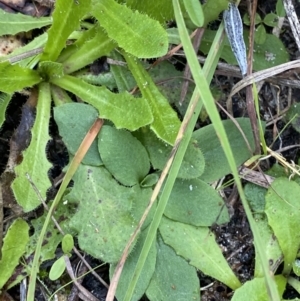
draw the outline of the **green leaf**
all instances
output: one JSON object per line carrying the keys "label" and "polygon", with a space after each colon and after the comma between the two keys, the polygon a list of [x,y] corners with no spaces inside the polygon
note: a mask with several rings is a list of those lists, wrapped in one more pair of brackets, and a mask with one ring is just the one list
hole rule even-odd
{"label": "green leaf", "polygon": [[300,193],[300,188],[297,183],[290,181],[286,178],[277,178],[271,185],[266,195],[266,209],[265,211],[268,218],[268,221],[276,236],[284,256],[284,270],[289,272],[291,268],[298,251],[300,244],[299,222],[300,218],[300,204],[298,200]]}
{"label": "green leaf", "polygon": [[66,254],[70,253],[74,246],[74,240],[72,235],[68,234],[64,235],[64,236],[62,240],[62,249],[65,254]]}
{"label": "green leaf", "polygon": [[[147,207],[153,191],[151,188],[147,188],[139,187],[137,184],[134,188],[136,193],[136,197],[133,200],[131,212],[131,216],[133,217],[136,222],[139,222]],[[156,202],[151,208],[149,213],[141,228],[143,230],[152,222],[153,218],[157,206]]]}
{"label": "green leaf", "polygon": [[126,186],[132,186],[141,182],[150,170],[150,164],[148,155],[144,147],[139,140],[138,140],[129,132],[125,130],[117,130],[116,128],[109,126],[103,126],[99,135],[98,144],[99,153],[105,166],[112,175],[121,183]]}
{"label": "green leaf", "polygon": [[[246,300],[257,301],[269,301],[270,299],[264,278],[255,278],[245,283],[239,288],[235,291],[233,296],[231,300],[234,301],[242,301]],[[281,275],[276,275],[275,279],[280,296],[282,296],[287,281],[285,277]]]}
{"label": "green leaf", "polygon": [[0,12],[0,36],[7,35],[14,35],[20,32],[26,32],[30,30],[43,27],[51,24],[52,22],[52,18],[50,17],[42,17],[36,18],[22,14],[14,14],[8,13],[1,9]]}
{"label": "green leaf", "polygon": [[[67,103],[60,106],[54,108],[54,118],[58,126],[60,135],[62,137],[65,144],[69,152],[74,156],[78,149],[82,141],[88,132],[90,128],[98,117],[97,110],[90,105],[85,104],[81,103]],[[100,157],[98,150],[97,142],[94,140],[88,151],[84,157],[82,161],[83,164],[97,166],[104,165]]]}
{"label": "green leaf", "polygon": [[[243,23],[248,26],[250,26],[251,22],[250,18],[248,13],[246,13],[243,17]],[[255,13],[255,19],[254,21],[255,25],[259,24],[263,21],[262,20],[259,14],[257,13]]]}
{"label": "green leaf", "polygon": [[286,16],[286,12],[284,7],[283,2],[282,0],[277,0],[276,5],[276,12],[279,17],[284,17]]}
{"label": "green leaf", "polygon": [[[194,132],[192,138],[193,143],[199,146],[205,158],[205,169],[200,178],[206,182],[211,182],[219,179],[227,174],[231,171],[219,139],[214,129],[213,125],[208,125]],[[248,148],[239,130],[231,120],[225,120],[223,123],[235,160],[237,166],[240,165],[252,156],[252,154]],[[238,118],[234,120],[239,124],[251,147],[253,150],[254,144],[250,122],[248,118]]]}
{"label": "green leaf", "polygon": [[[285,63],[289,61],[289,55],[284,45],[280,39],[275,36],[271,34],[266,34],[266,38],[265,43],[261,44],[255,44],[254,49],[255,49],[253,63],[253,68],[257,71],[262,70],[276,66]],[[205,55],[210,51],[213,40],[216,32],[207,29],[204,33],[200,49]],[[237,64],[236,60],[233,54],[228,41],[227,37],[226,37],[223,49],[221,56],[227,63],[232,64]],[[249,31],[244,30],[244,40],[248,50],[248,41]]]}
{"label": "green leaf", "polygon": [[51,107],[50,85],[47,83],[41,83],[39,87],[39,91],[35,122],[31,131],[32,137],[30,145],[23,153],[23,160],[21,164],[15,167],[16,178],[14,180],[12,184],[12,189],[18,204],[22,206],[24,211],[28,212],[38,207],[41,203],[39,197],[32,187],[27,175],[29,175],[32,181],[37,187],[41,196],[45,201],[47,190],[51,187],[51,183],[48,177],[48,172],[52,165],[49,162],[46,155],[46,150],[47,144],[50,139],[49,133],[49,123]]}
{"label": "green leaf", "polygon": [[[141,233],[134,249],[127,259],[124,265],[120,279],[118,283],[116,294],[118,301],[124,300],[124,297],[131,280],[136,264],[144,244],[147,233],[147,229]],[[130,301],[137,301],[141,299],[146,290],[148,286],[152,276],[155,269],[156,257],[157,253],[156,249],[156,245],[157,244],[153,243],[149,252],[147,259],[143,268],[141,276],[138,281],[133,295]],[[110,278],[111,278],[117,265],[118,264],[112,264],[110,267]]]}
{"label": "green leaf", "polygon": [[65,270],[66,266],[64,256],[61,257],[55,261],[51,267],[49,274],[49,279],[53,281],[59,279]]}
{"label": "green leaf", "polygon": [[205,17],[205,21],[204,25],[206,25],[210,22],[218,19],[221,12],[228,8],[228,0],[209,0],[204,4],[203,5],[203,13]]}
{"label": "green leaf", "polygon": [[[147,150],[150,158],[151,164],[154,169],[163,170],[164,167],[172,150],[171,146],[158,139],[148,128],[143,128],[135,134],[138,138],[143,144]],[[195,178],[200,177],[204,170],[205,164],[204,157],[200,149],[198,144],[191,141],[188,147],[183,160],[181,164],[179,172],[177,177],[187,179]]]}
{"label": "green leaf", "polygon": [[151,108],[154,118],[154,120],[150,127],[155,133],[159,138],[165,141],[170,144],[174,143],[180,126],[180,122],[175,111],[171,107],[166,98],[164,97],[156,86],[151,77],[142,65],[140,61],[130,55],[123,53],[129,68],[133,75],[138,85],[143,96],[148,102]]}
{"label": "green leaf", "polygon": [[218,224],[229,223],[229,214],[223,200],[217,192],[209,185],[198,179],[185,180],[177,179],[174,185],[166,208],[164,212],[165,216],[173,220],[196,226],[210,226],[217,221]]}
{"label": "green leaf", "polygon": [[99,26],[97,22],[96,24],[85,30],[81,27],[79,38],[71,44],[66,46],[61,52],[57,60],[57,62],[63,63],[64,62],[72,55],[73,55],[82,47],[83,47],[86,42],[93,39],[95,37],[97,30]]}
{"label": "green leaf", "polygon": [[42,61],[55,61],[58,57],[61,51],[66,45],[66,41],[69,36],[74,30],[78,29],[80,23],[80,19],[91,10],[91,0],[78,1],[78,3],[73,0],[57,0],[55,3],[55,8],[53,14],[53,23],[48,32],[48,39],[41,58]]}
{"label": "green leaf", "polygon": [[125,128],[133,131],[152,122],[153,118],[150,108],[145,98],[136,98],[127,92],[115,94],[111,92],[105,87],[96,87],[74,77],[67,75],[59,79],[55,78],[51,79],[51,82],[58,86],[71,92],[78,96],[86,102],[94,106],[99,112],[101,118],[108,119],[112,121],[117,128]]}
{"label": "green leaf", "polygon": [[29,227],[27,223],[18,217],[9,228],[7,232],[3,241],[3,245],[1,251],[2,256],[0,262],[0,290],[12,275],[15,269],[18,264],[21,257],[24,254],[26,245],[27,245],[29,238]]}
{"label": "green leaf", "polygon": [[42,80],[38,73],[36,71],[21,67],[18,65],[11,65],[7,62],[2,62],[4,63],[0,63],[0,91],[10,94],[21,90],[26,87],[30,87],[38,83]]}
{"label": "green leaf", "polygon": [[293,271],[296,275],[297,276],[299,277],[300,275],[300,260],[298,259],[296,259],[293,264]]}
{"label": "green leaf", "polygon": [[268,14],[264,17],[263,22],[267,25],[271,27],[276,27],[278,24],[278,15],[277,15],[273,13],[270,13]]}
{"label": "green leaf", "polygon": [[1,128],[6,118],[6,110],[9,103],[12,97],[12,94],[0,93],[0,128]]}
{"label": "green leaf", "polygon": [[198,27],[202,27],[204,23],[204,16],[201,4],[200,3],[198,0],[183,0],[184,5],[187,12],[190,18],[194,24]]}
{"label": "green leaf", "polygon": [[[125,66],[111,65],[110,70],[114,78],[119,92],[128,91],[132,90],[136,86],[136,82],[132,74],[129,69]],[[113,51],[110,55],[111,58],[117,61],[123,61],[124,59],[117,51]]]}
{"label": "green leaf", "polygon": [[101,25],[105,30],[110,38],[117,42],[119,46],[123,48],[126,52],[130,53],[139,58],[150,58],[159,57],[167,53],[168,49],[168,40],[166,32],[159,22],[150,18],[146,15],[141,14],[137,11],[134,12],[124,5],[119,4],[112,0],[103,0],[99,1],[93,0],[93,8],[92,12]]}
{"label": "green leaf", "polygon": [[254,40],[255,38],[255,43],[260,44],[264,44],[266,40],[266,30],[264,25],[262,24],[261,24],[256,28],[255,33]]}
{"label": "green leaf", "polygon": [[141,187],[145,188],[154,186],[158,181],[159,179],[159,175],[157,173],[154,173],[147,175],[140,184]]}
{"label": "green leaf", "polygon": [[291,105],[286,113],[284,118],[287,123],[290,122],[295,130],[298,132],[300,132],[300,105],[299,103],[295,103]]}
{"label": "green leaf", "polygon": [[176,254],[173,249],[165,244],[159,236],[157,246],[157,259],[156,268],[146,293],[147,297],[151,300],[178,301],[196,300],[200,301],[199,279],[198,278],[196,269],[188,264],[186,260]]}
{"label": "green leaf", "polygon": [[176,252],[176,254],[181,256],[188,260],[190,264],[194,266],[205,274],[214,278],[222,282],[234,290],[241,286],[239,281],[231,269],[223,256],[220,248],[216,242],[213,235],[207,227],[197,227],[177,222],[172,221],[166,218],[163,218],[159,228],[161,234],[165,243],[171,246]]}
{"label": "green leaf", "polygon": [[[278,266],[282,260],[282,252],[278,243],[278,241],[272,230],[268,224],[267,219],[265,215],[255,215],[255,221],[263,244],[262,247],[266,254],[269,264],[270,269],[274,274]],[[262,268],[261,261],[258,255],[256,249],[255,264],[255,277],[262,277],[264,276]]]}
{"label": "green leaf", "polygon": [[88,35],[86,40],[83,39],[85,36],[80,40],[80,45],[74,43],[76,45],[70,45],[75,47],[76,51],[73,52],[67,59],[63,61],[64,70],[67,75],[82,68],[93,62],[99,58],[108,54],[112,49],[116,47],[116,44],[112,41],[108,37],[103,30],[103,29],[98,26],[95,29],[95,36],[91,40]]}
{"label": "green leaf", "polygon": [[39,64],[38,69],[39,74],[43,77],[45,81],[49,81],[52,77],[57,77],[59,78],[63,76],[64,75],[63,68],[62,64],[56,62],[48,61],[44,61]]}
{"label": "green leaf", "polygon": [[77,211],[71,220],[71,227],[75,229],[78,233],[78,240],[80,248],[94,257],[100,259],[105,262],[114,263],[119,260],[129,238],[132,234],[137,224],[130,213],[132,206],[132,202],[134,198],[139,198],[138,192],[140,187],[128,188],[120,185],[114,180],[109,172],[103,167],[96,167],[81,165],[74,176],[74,186],[68,198],[79,203]]}
{"label": "green leaf", "polygon": [[172,0],[157,1],[147,0],[139,1],[141,0],[127,0],[126,3],[133,11],[136,10],[149,16],[152,18],[157,20],[163,24],[167,21],[174,20],[174,13],[172,4]]}
{"label": "green leaf", "polygon": [[244,188],[244,192],[247,200],[252,211],[252,212],[257,213],[264,213],[265,205],[265,195],[267,191],[267,189],[259,186],[252,183],[247,183]]}

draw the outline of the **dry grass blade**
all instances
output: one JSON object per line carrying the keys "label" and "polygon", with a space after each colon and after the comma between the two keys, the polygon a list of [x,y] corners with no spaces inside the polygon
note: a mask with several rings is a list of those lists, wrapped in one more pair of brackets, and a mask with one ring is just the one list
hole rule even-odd
{"label": "dry grass blade", "polygon": [[245,77],[245,78],[237,83],[233,88],[227,99],[227,110],[231,115],[232,113],[232,99],[233,95],[234,95],[247,86],[265,79],[281,73],[291,69],[300,68],[300,60],[296,60],[289,62],[273,67],[260,71],[257,72]]}

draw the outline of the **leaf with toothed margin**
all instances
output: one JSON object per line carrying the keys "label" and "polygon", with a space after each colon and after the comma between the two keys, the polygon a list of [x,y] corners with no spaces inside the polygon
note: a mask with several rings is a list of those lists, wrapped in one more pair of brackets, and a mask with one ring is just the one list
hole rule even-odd
{"label": "leaf with toothed margin", "polygon": [[[31,130],[31,141],[29,146],[23,153],[23,161],[15,167],[15,171],[16,177],[12,184],[12,189],[15,197],[19,205],[22,206],[24,211],[27,212],[33,210],[41,204],[40,196],[45,200],[47,191],[51,186],[51,183],[48,177],[48,172],[52,166],[48,160],[46,154],[46,150],[47,144],[50,139],[50,137],[48,133],[51,108],[51,102],[50,87],[49,83],[43,83],[39,85],[38,102],[37,100],[36,114],[34,124]],[[40,193],[39,197],[29,181],[30,176],[31,181],[35,184]],[[29,115],[24,118],[29,118]]]}
{"label": "leaf with toothed margin", "polygon": [[159,57],[167,53],[168,47],[168,39],[166,31],[159,22],[150,18],[149,16],[142,14],[138,11],[133,11],[125,5],[112,0],[103,0],[99,1],[93,0],[93,8],[92,13],[106,31],[109,37],[113,40],[117,42],[119,46],[123,48],[126,52],[130,53],[140,58],[150,58]]}
{"label": "leaf with toothed margin", "polygon": [[100,117],[102,118],[111,120],[114,124],[116,128],[125,128],[132,131],[136,130],[141,127],[151,123],[153,120],[153,116],[151,112],[150,107],[145,98],[135,98],[130,93],[126,92],[115,94],[110,91],[104,86],[98,87],[87,83],[80,79],[66,75],[60,78],[51,78],[52,83],[68,91],[73,93],[97,109]]}

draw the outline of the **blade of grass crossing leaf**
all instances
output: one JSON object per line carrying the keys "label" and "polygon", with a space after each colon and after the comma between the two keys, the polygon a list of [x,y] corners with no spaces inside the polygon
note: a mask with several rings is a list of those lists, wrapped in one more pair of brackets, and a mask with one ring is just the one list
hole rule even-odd
{"label": "blade of grass crossing leaf", "polygon": [[187,12],[190,18],[194,24],[198,27],[202,27],[204,23],[204,16],[201,4],[200,3],[198,0],[184,0],[184,5]]}
{"label": "blade of grass crossing leaf", "polygon": [[[158,226],[159,226],[164,210],[166,206],[183,159],[185,153],[199,115],[203,105],[199,98],[199,93],[195,89],[191,100],[177,137],[172,153],[176,150],[176,146],[180,143],[171,168],[170,165],[172,161],[168,162],[163,172],[166,177],[169,169],[169,175],[161,195],[159,203],[151,224],[149,230],[147,237],[136,266],[135,271],[125,296],[124,301],[129,301],[132,297],[134,289],[147,257],[152,243],[155,238]],[[223,28],[220,28],[217,33],[212,48],[215,51],[211,51],[208,56],[204,66],[203,71],[210,82],[212,78],[222,50]],[[115,285],[113,280],[106,300],[111,301],[113,300],[114,293],[110,294],[113,289],[112,284]],[[155,199],[157,195],[154,190],[151,200]],[[160,190],[161,186],[156,186],[157,194]],[[180,136],[184,133],[184,137]]]}
{"label": "blade of grass crossing leaf", "polygon": [[238,175],[237,170],[231,149],[223,126],[219,114],[217,110],[206,79],[197,60],[196,54],[192,50],[193,48],[186,28],[184,22],[180,6],[178,0],[173,0],[173,4],[175,12],[175,16],[180,35],[190,68],[200,95],[211,120],[220,139],[221,145],[222,145],[233,174],[249,222],[254,236],[255,246],[258,250],[259,255],[262,263],[267,285],[271,300],[276,301],[280,300],[274,279],[274,277],[270,276],[269,268],[267,259],[263,249],[261,247],[261,239],[257,228],[244,194],[240,179]]}
{"label": "blade of grass crossing leaf", "polygon": [[96,137],[103,123],[103,120],[97,118],[95,122],[82,142],[78,150],[70,164],[67,172],[59,189],[55,198],[47,215],[37,243],[31,271],[30,280],[27,295],[27,301],[34,301],[35,287],[37,276],[39,269],[39,262],[41,251],[42,244],[52,215],[62,197],[64,192],[66,188],[76,171],[79,165],[89,148],[92,143]]}

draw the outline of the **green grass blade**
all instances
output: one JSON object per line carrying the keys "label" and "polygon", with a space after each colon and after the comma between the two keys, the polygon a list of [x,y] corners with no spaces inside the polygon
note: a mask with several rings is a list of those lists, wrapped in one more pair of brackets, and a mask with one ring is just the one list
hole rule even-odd
{"label": "green grass blade", "polygon": [[[182,123],[180,133],[185,129],[184,130],[184,136],[180,138],[180,134],[177,137],[173,151],[179,143],[180,143],[176,154],[163,190],[152,222],[150,226],[149,231],[142,250],[132,279],[123,301],[130,301],[132,297],[134,289],[147,257],[152,243],[156,236],[157,229],[159,225],[165,208],[182,162],[184,155],[191,137],[200,112],[203,106],[202,101],[199,100],[199,95],[197,90],[195,90],[192,97],[186,114]],[[213,43],[213,49],[216,50],[209,53],[205,64],[203,70],[208,81],[211,81],[213,75],[219,59],[222,48],[223,28],[220,28]],[[190,51],[194,51],[192,47]]]}
{"label": "green grass blade", "polygon": [[244,194],[242,186],[237,170],[232,152],[223,126],[218,112],[214,103],[214,100],[210,91],[208,83],[203,71],[198,63],[196,55],[193,50],[191,42],[186,28],[184,22],[182,14],[178,0],[173,0],[173,4],[175,12],[175,16],[179,32],[190,68],[201,98],[219,137],[235,180],[251,229],[253,233],[255,246],[257,249],[262,263],[270,298],[273,301],[278,301],[280,300],[274,279],[270,274],[268,263],[265,252],[261,247],[261,238],[252,215]]}

